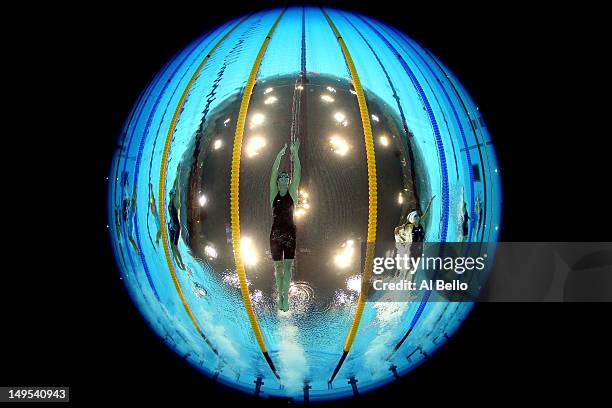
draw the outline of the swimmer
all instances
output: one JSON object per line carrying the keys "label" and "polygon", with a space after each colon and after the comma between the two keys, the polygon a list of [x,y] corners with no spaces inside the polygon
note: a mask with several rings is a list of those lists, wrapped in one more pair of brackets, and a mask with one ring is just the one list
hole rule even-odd
{"label": "swimmer", "polygon": [[149,205],[151,213],[153,216],[155,220],[157,227],[157,232],[155,241],[155,245],[158,245],[159,241],[161,237],[161,230],[159,222],[159,217],[157,213],[155,198],[154,196],[152,183],[149,183]]}
{"label": "swimmer", "polygon": [[128,173],[124,172],[122,175],[123,180],[122,181],[124,194],[122,202],[122,218],[127,230],[127,236],[130,243],[133,247],[138,255],[140,255],[140,250],[132,235],[134,224],[134,219],[136,212],[136,189],[135,187],[130,198],[129,194]]}
{"label": "swimmer", "polygon": [[168,211],[170,216],[170,220],[168,223],[168,229],[170,240],[172,254],[179,268],[186,271],[186,268],[183,262],[178,246],[181,232],[180,223],[180,216],[179,212],[180,206],[180,192],[178,192],[178,173],[180,173],[180,167],[179,167],[175,181],[169,195]]}
{"label": "swimmer", "polygon": [[[409,245],[401,245],[397,246],[398,251],[398,255],[402,256],[407,253],[410,257],[418,257],[422,252],[422,243],[425,239],[424,224],[424,219],[428,216],[431,204],[436,196],[433,196],[430,200],[423,215],[419,216],[418,210],[415,209],[408,214],[406,222],[395,228],[394,230],[396,243]],[[403,278],[410,268],[403,270],[398,270],[395,275]]]}
{"label": "swimmer", "polygon": [[424,221],[428,214],[435,195],[430,200],[423,215],[419,215],[417,210],[414,210],[408,214],[406,222],[395,228],[394,232],[396,242],[404,243],[423,242],[425,238],[424,225]]}
{"label": "swimmer", "polygon": [[279,309],[283,311],[289,311],[288,295],[291,278],[296,246],[296,225],[294,219],[294,207],[298,202],[298,191],[301,175],[301,166],[298,154],[299,148],[299,138],[290,147],[293,164],[293,176],[291,180],[287,172],[278,173],[279,166],[287,147],[286,143],[279,152],[272,167],[270,182],[270,205],[273,211],[273,221],[270,234],[270,249],[274,263],[279,301]]}
{"label": "swimmer", "polygon": [[470,219],[467,208],[467,204],[465,201],[464,193],[464,189],[462,186],[461,191],[461,203],[459,209],[460,229],[461,227],[460,233],[461,241],[466,241],[469,231],[469,221]]}
{"label": "swimmer", "polygon": [[117,241],[120,246],[121,234],[121,210],[119,205],[115,204],[114,210],[115,220],[115,225],[117,237]]}
{"label": "swimmer", "polygon": [[478,223],[477,232],[479,232],[481,228],[482,224],[482,203],[479,191],[476,196],[474,210],[478,218]]}

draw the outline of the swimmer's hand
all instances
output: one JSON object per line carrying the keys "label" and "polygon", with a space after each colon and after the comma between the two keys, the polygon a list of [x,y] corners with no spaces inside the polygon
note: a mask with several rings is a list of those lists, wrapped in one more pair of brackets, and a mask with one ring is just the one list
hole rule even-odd
{"label": "swimmer's hand", "polygon": [[278,154],[277,157],[281,157],[285,154],[287,146],[287,144],[285,144],[281,149]]}
{"label": "swimmer's hand", "polygon": [[291,144],[290,150],[292,155],[294,155],[298,154],[299,146],[300,142],[299,139],[300,138],[296,139],[294,143]]}

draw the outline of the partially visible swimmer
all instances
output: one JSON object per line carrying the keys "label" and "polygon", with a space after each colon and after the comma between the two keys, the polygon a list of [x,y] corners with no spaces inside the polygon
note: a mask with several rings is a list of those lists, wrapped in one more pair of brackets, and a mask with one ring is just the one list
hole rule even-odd
{"label": "partially visible swimmer", "polygon": [[136,213],[136,187],[135,187],[130,198],[129,193],[128,172],[123,172],[122,177],[123,194],[122,203],[122,219],[127,229],[127,236],[129,241],[138,255],[140,255],[140,250],[132,235],[134,226],[134,220]]}
{"label": "partially visible swimmer", "polygon": [[288,297],[296,248],[296,226],[294,218],[294,207],[298,202],[298,192],[301,175],[301,165],[299,157],[299,138],[289,146],[293,165],[293,175],[291,179],[287,171],[278,172],[281,161],[287,147],[286,143],[278,153],[272,168],[270,180],[269,202],[273,213],[273,221],[270,234],[270,248],[275,270],[279,299],[278,306],[281,311],[289,311]]}
{"label": "partially visible swimmer", "polygon": [[159,214],[158,216],[157,210],[153,189],[152,183],[149,183],[149,205],[151,213],[154,217],[157,228],[156,238],[155,241],[155,245],[157,246],[161,237],[162,229],[161,231],[160,225]]}
{"label": "partially visible swimmer", "polygon": [[180,169],[180,166],[179,166],[173,186],[169,194],[168,210],[170,217],[168,224],[168,230],[172,254],[179,268],[183,270],[187,270],[183,262],[178,246],[181,232],[180,217],[179,213],[181,204],[180,201],[180,193],[178,190],[178,185]]}
{"label": "partially visible swimmer", "polygon": [[[433,196],[430,200],[422,216],[420,215],[417,209],[410,212],[407,217],[407,221],[395,228],[394,232],[397,251],[397,255],[401,257],[407,255],[412,258],[419,257],[422,253],[422,243],[425,239],[424,222],[429,213],[431,205],[435,196]],[[403,270],[398,270],[395,275],[403,278],[410,268]]]}
{"label": "partially visible swimmer", "polygon": [[433,196],[430,200],[423,214],[419,216],[419,212],[416,209],[410,212],[407,217],[407,221],[395,228],[394,233],[396,242],[406,243],[419,242],[423,242],[425,238],[424,223],[425,220],[428,215],[430,208],[435,196]]}
{"label": "partially visible swimmer", "polygon": [[115,204],[114,208],[116,235],[117,233],[117,241],[120,245],[121,237],[121,221],[122,217],[121,212],[121,205],[119,205]]}
{"label": "partially visible swimmer", "polygon": [[480,194],[480,192],[478,192],[475,199],[475,204],[474,209],[475,213],[478,218],[477,234],[478,233],[479,233],[482,226],[482,204]]}
{"label": "partially visible swimmer", "polygon": [[470,219],[467,207],[468,207],[464,196],[464,189],[462,186],[461,191],[461,201],[459,209],[459,216],[460,224],[459,222],[460,230],[460,241],[462,242],[466,240],[468,236],[469,230],[469,221]]}

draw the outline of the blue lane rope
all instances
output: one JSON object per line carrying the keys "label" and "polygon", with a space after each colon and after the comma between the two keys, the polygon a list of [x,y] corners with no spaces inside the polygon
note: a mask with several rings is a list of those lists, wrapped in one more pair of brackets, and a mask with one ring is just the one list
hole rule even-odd
{"label": "blue lane rope", "polygon": [[437,121],[434,114],[428,99],[423,89],[418,80],[404,59],[393,45],[384,37],[380,31],[373,26],[367,21],[360,17],[362,21],[376,33],[397,57],[400,63],[410,78],[420,97],[424,105],[432,128],[434,132],[440,163],[440,167],[442,179],[442,210],[440,242],[446,242],[448,228],[449,214],[449,190],[447,166],[446,157],[444,152],[444,148]]}

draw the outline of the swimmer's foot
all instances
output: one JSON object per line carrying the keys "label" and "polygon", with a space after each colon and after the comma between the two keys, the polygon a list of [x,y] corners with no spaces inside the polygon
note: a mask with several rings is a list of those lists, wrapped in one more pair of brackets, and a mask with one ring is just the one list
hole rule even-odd
{"label": "swimmer's foot", "polygon": [[186,271],[185,265],[176,257],[175,256],[175,261],[177,265],[181,270]]}
{"label": "swimmer's foot", "polygon": [[280,311],[284,311],[284,304],[283,300],[282,295],[279,295],[278,304],[278,308]]}

